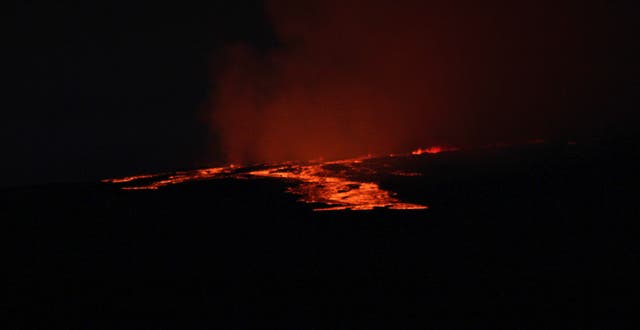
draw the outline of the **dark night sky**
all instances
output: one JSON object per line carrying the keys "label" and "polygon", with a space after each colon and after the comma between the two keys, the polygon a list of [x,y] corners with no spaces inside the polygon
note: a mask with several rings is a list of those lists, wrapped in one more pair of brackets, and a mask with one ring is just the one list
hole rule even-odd
{"label": "dark night sky", "polygon": [[[306,38],[304,26],[313,25],[317,1],[300,2],[290,10],[288,1],[209,1],[205,4],[190,5],[180,2],[166,5],[159,2],[116,1],[19,1],[10,4],[9,37],[4,46],[2,117],[0,124],[3,156],[0,168],[4,174],[0,186],[95,179],[113,176],[222,163],[227,153],[220,145],[220,132],[210,122],[220,84],[228,82],[226,70],[239,63],[228,58],[230,48],[242,44],[255,59],[248,64],[279,57],[280,51],[296,47],[296,37]],[[600,136],[614,134],[634,134],[636,126],[632,119],[638,104],[638,52],[636,27],[639,17],[633,1],[544,1],[539,13],[523,14],[531,25],[522,25],[536,47],[522,48],[530,54],[517,60],[502,59],[490,62],[502,72],[517,72],[539,53],[554,63],[547,70],[561,73],[531,75],[532,69],[524,72],[552,85],[551,77],[563,77],[554,90],[569,91],[536,101],[526,101],[534,95],[518,90],[500,99],[501,107],[526,104],[518,115],[531,123],[551,115],[561,119],[559,125],[546,125],[540,132],[548,133],[550,138],[562,135]],[[495,1],[485,6],[460,4],[443,7],[436,2],[415,2],[428,4],[433,17],[449,20],[444,26],[455,32],[434,35],[441,45],[452,44],[451,39],[472,41],[471,31],[477,30],[465,18],[485,16],[490,13],[499,19],[496,29],[509,30],[510,24],[520,26],[518,13],[531,9],[510,4],[507,10]],[[483,136],[488,143],[493,137],[481,133],[488,124],[461,109],[443,123],[469,114],[465,120],[477,122],[463,134],[456,133],[460,126],[449,124],[439,131],[437,142],[448,137],[453,143]],[[480,84],[469,83],[460,89],[460,94],[487,107],[498,97],[497,84],[508,85],[517,74],[508,73],[482,84],[489,84],[478,89],[488,93],[472,92]],[[472,54],[479,49],[509,49],[529,44],[506,31],[507,38],[494,44],[465,47]],[[587,59],[566,70],[560,57],[574,55],[587,52]],[[308,62],[293,50],[284,69],[319,62],[312,60]],[[579,48],[564,47],[562,37],[546,42],[553,35],[580,36]],[[569,110],[542,110],[543,115],[529,115],[537,110],[533,104],[561,104]],[[469,66],[469,80],[485,72],[462,57],[461,66]],[[536,28],[536,16],[552,17],[553,31],[543,26]],[[317,56],[324,54],[324,41],[308,43]],[[366,4],[354,10],[361,17],[378,17],[369,14]],[[308,75],[299,73],[283,75],[285,79],[297,79]],[[340,31],[344,21],[336,19],[332,31]],[[300,36],[288,30],[303,26]],[[264,83],[272,82],[260,73],[257,78]],[[437,16],[439,9],[454,14]],[[579,32],[563,34],[562,27]],[[391,27],[403,19],[386,21]],[[571,89],[575,81],[585,88]],[[477,16],[457,13],[477,11]],[[331,97],[340,97],[339,92],[328,92]],[[568,79],[573,69],[581,72]],[[374,92],[385,85],[372,87]],[[309,33],[314,39],[315,27]],[[585,124],[568,125],[571,121]],[[509,133],[496,138],[509,138]],[[345,72],[330,72],[344,76]],[[492,127],[486,131],[501,131]],[[566,12],[571,18],[563,20]]]}
{"label": "dark night sky", "polygon": [[5,175],[0,185],[90,179],[122,174],[197,166],[216,159],[214,142],[200,109],[210,90],[215,64],[212,59],[219,49],[230,43],[241,41],[260,47],[266,47],[273,42],[268,24],[259,1],[208,1],[206,5],[166,4],[154,1],[20,1],[15,4],[11,26],[15,36],[9,49],[9,61],[4,61],[8,71],[9,99],[3,100],[2,145],[5,156],[0,167]]}

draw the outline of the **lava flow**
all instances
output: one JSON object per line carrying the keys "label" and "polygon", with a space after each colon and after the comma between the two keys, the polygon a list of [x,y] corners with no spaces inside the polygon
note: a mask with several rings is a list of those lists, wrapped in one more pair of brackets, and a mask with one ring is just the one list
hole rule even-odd
{"label": "lava flow", "polygon": [[[284,180],[292,185],[285,191],[300,196],[299,201],[313,205],[313,211],[362,210],[384,209],[405,210],[413,210],[428,209],[425,205],[404,202],[397,198],[395,193],[381,188],[374,178],[386,175],[397,177],[410,177],[423,175],[421,173],[407,172],[392,167],[388,162],[399,155],[393,157],[369,158],[357,158],[330,162],[314,161],[310,162],[269,164],[249,167],[230,166],[171,173],[150,174],[102,180],[102,182],[118,185],[122,190],[156,190],[162,187],[190,182],[228,178],[234,179],[271,178]],[[454,148],[432,147],[413,151],[412,155],[430,154],[455,150]]]}
{"label": "lava flow", "polygon": [[177,172],[173,174],[164,174],[166,173],[132,176],[113,179],[106,179],[101,181],[105,183],[112,183],[117,184],[124,183],[128,184],[121,187],[122,190],[156,190],[161,187],[171,185],[192,181],[196,181],[215,178],[219,177],[222,172],[233,168],[232,166],[227,168],[226,167],[203,169],[189,171]]}
{"label": "lava flow", "polygon": [[[323,207],[315,207],[314,211],[357,210],[371,210],[375,208],[400,209],[426,209],[427,206],[402,202],[395,198],[391,192],[381,189],[378,184],[371,182],[364,182],[351,180],[341,176],[345,173],[354,170],[353,165],[362,163],[359,159],[304,165],[287,165],[253,172],[249,174],[260,177],[271,177],[293,179],[302,182],[296,186],[288,188],[288,192],[301,196],[300,201],[307,203],[327,205]],[[344,167],[338,172],[327,169],[327,165],[336,165]]]}
{"label": "lava flow", "polygon": [[459,149],[454,147],[440,146],[432,146],[430,147],[417,149],[411,152],[412,155],[431,154],[435,154],[447,151],[456,151]]}

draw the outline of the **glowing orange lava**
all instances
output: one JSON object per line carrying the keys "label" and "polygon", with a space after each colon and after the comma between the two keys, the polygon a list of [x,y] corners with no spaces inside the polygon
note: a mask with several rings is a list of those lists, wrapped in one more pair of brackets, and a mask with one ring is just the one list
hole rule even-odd
{"label": "glowing orange lava", "polygon": [[[324,161],[320,160],[300,163],[291,162],[287,163],[261,165],[253,168],[233,165],[228,166],[171,173],[149,174],[102,180],[102,182],[119,185],[121,190],[156,190],[162,187],[196,181],[226,178],[240,179],[257,178],[271,178],[290,180],[292,185],[285,191],[300,196],[299,201],[313,205],[315,211],[356,210],[372,210],[378,208],[404,210],[413,210],[428,209],[425,205],[408,203],[400,201],[393,192],[382,189],[372,177],[378,174],[406,177],[422,176],[422,173],[410,172],[388,169],[384,166],[379,169],[363,164],[372,159],[370,155],[363,157],[337,161]],[[440,146],[434,146],[426,148],[414,150],[411,155],[431,154],[457,150],[457,148]],[[399,155],[389,155],[388,160]]]}
{"label": "glowing orange lava", "polygon": [[163,174],[150,174],[146,175],[142,175],[123,177],[124,178],[107,179],[101,180],[101,182],[110,183],[125,183],[139,180],[144,179],[155,177],[162,175]]}
{"label": "glowing orange lava", "polygon": [[371,210],[376,208],[399,209],[426,209],[427,206],[402,202],[395,198],[391,192],[382,189],[375,183],[354,181],[342,177],[337,173],[325,169],[324,165],[339,164],[347,167],[354,164],[360,164],[360,159],[321,163],[302,166],[294,166],[290,165],[252,172],[249,174],[260,177],[271,177],[291,179],[302,181],[299,185],[288,188],[288,192],[301,196],[299,201],[312,204],[323,204],[327,206],[314,208],[315,211],[348,210]]}
{"label": "glowing orange lava", "polygon": [[411,152],[412,155],[431,154],[435,154],[447,151],[456,151],[459,149],[458,148],[442,146],[432,146],[430,147],[417,149]]}
{"label": "glowing orange lava", "polygon": [[[190,171],[177,172],[171,175],[165,174],[156,174],[132,176],[121,178],[101,180],[105,183],[126,183],[129,184],[121,187],[122,190],[156,190],[161,187],[171,185],[192,181],[204,180],[218,177],[222,173],[234,167],[229,165],[229,167],[225,167],[202,169]],[[160,180],[155,181],[150,180],[155,178]]]}

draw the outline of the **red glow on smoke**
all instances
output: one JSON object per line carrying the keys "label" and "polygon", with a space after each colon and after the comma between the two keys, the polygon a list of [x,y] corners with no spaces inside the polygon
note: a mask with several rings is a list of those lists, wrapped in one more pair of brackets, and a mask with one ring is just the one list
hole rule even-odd
{"label": "red glow on smoke", "polygon": [[[224,60],[217,74],[212,106],[213,127],[226,161],[240,164],[315,159],[341,159],[369,153],[378,155],[412,148],[419,144],[483,145],[497,141],[514,142],[533,136],[546,137],[577,125],[575,112],[582,99],[568,99],[567,87],[583,90],[588,60],[583,44],[586,30],[580,13],[562,2],[546,0],[528,3],[480,5],[473,2],[388,1],[288,0],[267,0],[266,9],[279,44],[268,49],[259,49],[248,44],[235,44],[227,47],[221,56]],[[416,150],[413,154],[432,154],[448,150],[439,146]]]}

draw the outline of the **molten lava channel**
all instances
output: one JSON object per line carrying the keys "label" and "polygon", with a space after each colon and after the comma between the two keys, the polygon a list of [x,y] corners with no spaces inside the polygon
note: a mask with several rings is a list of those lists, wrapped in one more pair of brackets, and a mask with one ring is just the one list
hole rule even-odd
{"label": "molten lava channel", "polygon": [[[395,197],[395,193],[381,188],[378,183],[367,180],[354,179],[363,175],[349,175],[355,173],[361,174],[372,169],[361,166],[363,158],[356,158],[346,160],[327,162],[290,163],[263,165],[258,169],[246,167],[229,166],[171,173],[150,174],[101,180],[105,183],[116,184],[123,190],[156,190],[162,187],[196,181],[226,178],[244,179],[257,178],[270,178],[287,180],[293,184],[285,191],[300,196],[299,201],[314,205],[313,211],[364,210],[372,210],[378,208],[400,210],[420,210],[429,208],[424,205],[403,202]],[[412,155],[432,154],[444,151],[452,151],[457,149],[441,147],[431,147],[412,151]],[[407,176],[420,176],[420,173],[393,171],[390,175]],[[334,170],[337,166],[342,170]]]}
{"label": "molten lava channel", "polygon": [[428,208],[427,206],[402,202],[395,198],[391,192],[381,189],[378,184],[371,182],[362,182],[350,180],[342,177],[331,171],[325,169],[324,165],[337,164],[349,166],[353,164],[357,164],[360,160],[346,160],[337,162],[313,164],[302,166],[298,165],[294,166],[290,165],[263,170],[251,172],[252,175],[260,177],[271,177],[293,179],[301,182],[297,186],[291,187],[286,191],[301,196],[299,201],[314,204],[324,204],[326,207],[316,207],[313,211],[360,210],[371,210],[375,208],[400,209],[411,210]]}

